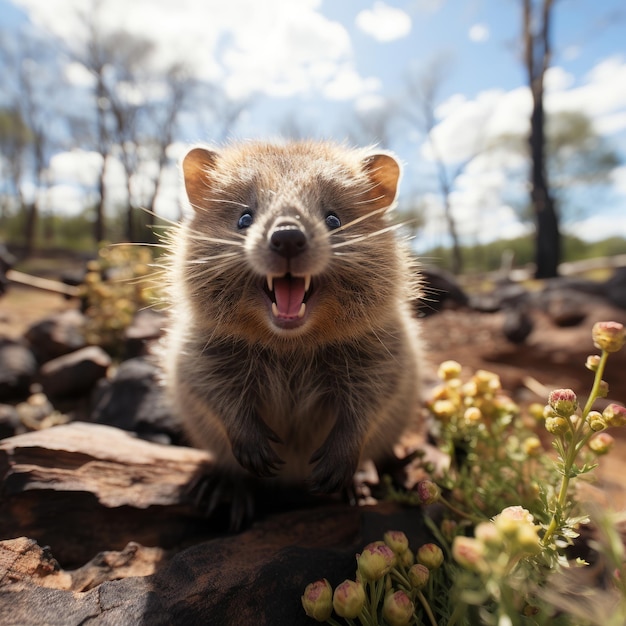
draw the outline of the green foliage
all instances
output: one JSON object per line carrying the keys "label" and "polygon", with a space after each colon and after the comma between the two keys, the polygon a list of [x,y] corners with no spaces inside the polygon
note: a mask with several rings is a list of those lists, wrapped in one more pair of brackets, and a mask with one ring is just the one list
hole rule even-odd
{"label": "green foliage", "polygon": [[[523,267],[534,261],[534,240],[532,235],[512,239],[504,239],[485,244],[462,247],[465,272],[484,272],[494,271],[500,268],[502,261],[503,254],[512,253],[516,267]],[[562,236],[563,262],[570,262],[599,257],[626,254],[626,239],[617,236],[596,242],[586,242],[572,235]],[[420,252],[419,258],[445,269],[451,270],[452,250],[444,247],[438,247]]]}
{"label": "green foliage", "polygon": [[[624,326],[613,321],[596,323],[591,335],[599,354],[589,356],[585,366],[594,373],[592,388],[584,407],[570,388],[551,391],[546,405],[532,405],[523,413],[502,390],[498,376],[482,369],[464,378],[461,365],[453,361],[442,362],[438,372],[441,383],[434,389],[428,407],[432,417],[432,437],[450,460],[444,470],[424,469],[431,472],[431,479],[422,481],[404,497],[392,488],[391,495],[407,504],[440,502],[446,512],[443,520],[437,523],[426,517],[438,545],[426,544],[413,553],[398,531],[387,532],[383,541],[367,545],[357,559],[356,581],[332,590],[325,579],[308,586],[302,599],[306,613],[318,620],[338,625],[335,616],[350,624],[393,626],[424,623],[430,626],[591,626],[598,623],[615,625],[626,623],[625,548],[612,520],[606,515],[598,517],[598,539],[591,545],[610,565],[603,574],[606,589],[580,587],[585,578],[575,578],[588,565],[580,559],[570,560],[569,550],[593,511],[589,504],[579,500],[572,485],[581,475],[593,473],[598,457],[610,450],[613,441],[606,428],[626,426],[626,408],[611,403],[601,413],[592,409],[597,398],[606,396],[608,389],[602,378],[609,355],[623,348],[626,338]],[[541,442],[549,436],[556,454],[548,454]],[[584,597],[585,603],[570,601],[567,595]],[[427,567],[415,570],[414,562]]]}

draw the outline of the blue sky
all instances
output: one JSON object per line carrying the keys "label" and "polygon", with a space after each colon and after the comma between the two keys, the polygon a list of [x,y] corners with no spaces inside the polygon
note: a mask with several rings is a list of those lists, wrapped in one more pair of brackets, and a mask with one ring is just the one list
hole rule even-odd
{"label": "blue sky", "polygon": [[[192,0],[103,0],[103,28],[123,28],[152,37],[160,45],[159,62],[186,57],[199,79],[219,83],[232,98],[249,98],[251,103],[231,133],[237,138],[277,136],[285,117],[297,119],[306,134],[344,138],[356,111],[372,110],[402,99],[408,74],[427,67],[432,60],[445,55],[448,61],[438,94],[438,123],[433,136],[450,169],[472,156],[472,147],[503,132],[524,133],[529,103],[518,44],[521,30],[520,0]],[[562,0],[555,2],[549,111],[579,110],[590,116],[598,130],[626,160],[626,9],[622,0]],[[465,240],[473,241],[520,234],[524,229],[507,203],[521,189],[520,164],[514,155],[498,153],[473,159],[456,183],[452,206]],[[429,221],[417,240],[417,247],[447,242],[428,143],[422,132],[397,119],[390,146],[406,164],[402,194],[409,199],[419,196]],[[0,26],[16,32],[27,24],[64,41],[69,47],[80,45],[80,29],[72,18],[74,6],[89,7],[92,0],[0,0]],[[617,232],[626,236],[626,166],[616,169],[610,194],[603,196],[603,203],[570,227],[572,231],[592,239]],[[51,163],[51,178],[59,183],[49,191],[51,206],[71,206],[68,194],[78,203],[85,196],[70,187],[85,187],[85,176],[72,175],[71,169],[96,158],[66,154]],[[210,128],[189,125],[180,136],[181,142],[213,139]],[[164,208],[175,203],[175,171],[161,203]],[[87,78],[74,66],[65,70],[65,78],[78,84]]]}

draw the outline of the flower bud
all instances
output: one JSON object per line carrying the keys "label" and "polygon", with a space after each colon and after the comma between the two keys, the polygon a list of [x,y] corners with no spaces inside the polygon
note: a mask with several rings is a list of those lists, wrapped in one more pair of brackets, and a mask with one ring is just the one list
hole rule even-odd
{"label": "flower bud", "polygon": [[530,457],[534,457],[539,455],[543,452],[543,448],[541,442],[538,437],[534,436],[530,436],[525,439],[522,445],[524,452]]}
{"label": "flower bud", "polygon": [[432,405],[432,411],[437,418],[446,420],[454,416],[457,411],[455,404],[449,400],[443,399],[435,401]]}
{"label": "flower bud", "polygon": [[586,368],[594,372],[597,371],[601,358],[599,355],[589,355],[587,358],[585,365]]}
{"label": "flower bud", "polygon": [[504,508],[501,513],[497,515],[493,518],[493,522],[500,533],[504,536],[511,538],[516,536],[520,527],[525,525],[533,527],[534,518],[532,514],[526,509],[520,506],[512,506]]}
{"label": "flower bud", "polygon": [[386,596],[384,601],[382,614],[385,620],[392,626],[404,626],[410,623],[414,614],[414,606],[407,594],[403,591],[396,591],[395,593],[391,593]]}
{"label": "flower bud", "polygon": [[437,375],[440,379],[445,380],[449,380],[454,379],[459,377],[461,373],[461,365],[457,362],[453,360],[448,360],[441,363],[438,369]]}
{"label": "flower bud", "polygon": [[550,392],[548,402],[550,407],[559,415],[564,417],[568,417],[574,413],[578,406],[577,398],[574,392],[570,389],[558,389]]}
{"label": "flower bud", "polygon": [[332,598],[333,594],[332,589],[327,579],[321,579],[308,585],[305,589],[303,596],[301,597],[302,605],[307,615],[320,622],[323,622],[329,619],[332,613]]}
{"label": "flower bud", "polygon": [[440,527],[441,532],[444,538],[450,543],[456,535],[458,525],[456,521],[447,518],[442,520]]}
{"label": "flower bud", "polygon": [[613,403],[607,406],[603,411],[602,416],[608,425],[612,427],[620,427],[626,425],[626,407]]}
{"label": "flower bud", "polygon": [[562,417],[557,416],[546,418],[545,425],[547,431],[553,434],[558,435],[564,434],[568,429],[568,423],[566,419]]}
{"label": "flower bud", "polygon": [[401,554],[397,555],[398,562],[405,568],[410,568],[414,563],[414,556],[411,550],[407,549]]}
{"label": "flower bud", "polygon": [[479,423],[482,418],[482,414],[481,410],[477,407],[470,407],[466,409],[464,415],[464,419],[465,423],[469,425]]}
{"label": "flower bud", "polygon": [[362,583],[350,580],[346,580],[337,586],[334,593],[332,602],[335,612],[341,617],[350,619],[354,619],[358,617],[362,610],[365,602],[365,593]]}
{"label": "flower bud", "polygon": [[545,417],[543,413],[544,407],[542,404],[536,402],[531,404],[528,408],[530,415],[537,421],[541,420]]}
{"label": "flower bud", "polygon": [[394,530],[384,533],[384,543],[391,548],[396,555],[400,555],[408,550],[409,544],[408,539],[405,533],[401,531],[392,531]]}
{"label": "flower bud", "polygon": [[391,548],[381,541],[367,544],[357,559],[358,570],[363,579],[367,581],[373,581],[378,580],[384,576],[392,569],[396,562],[396,558],[394,553]]}
{"label": "flower bud", "polygon": [[606,322],[599,322],[595,324],[592,329],[592,337],[595,347],[610,353],[619,351],[622,347],[626,339],[626,334],[623,324],[611,321]]}
{"label": "flower bud", "polygon": [[473,378],[473,379],[476,384],[478,392],[482,394],[489,393],[494,393],[502,388],[498,375],[492,372],[485,370],[477,370]]}
{"label": "flower bud", "polygon": [[486,546],[499,546],[502,542],[502,538],[494,523],[490,522],[480,522],[475,528],[475,539]]}
{"label": "flower bud", "polygon": [[601,380],[599,384],[597,392],[597,396],[601,398],[606,398],[608,395],[609,391],[609,387],[608,383],[604,380]]}
{"label": "flower bud", "polygon": [[603,430],[607,428],[607,423],[603,417],[603,415],[597,411],[590,411],[587,417],[588,423],[592,431],[598,432]]}
{"label": "flower bud", "polygon": [[613,437],[607,433],[601,432],[591,438],[588,443],[589,448],[597,455],[603,455],[609,452],[612,447],[614,443]]}
{"label": "flower bud", "polygon": [[479,571],[484,566],[484,558],[485,546],[480,542],[477,539],[463,536],[456,536],[452,545],[452,557],[462,566],[473,571]]}
{"label": "flower bud", "polygon": [[541,549],[541,544],[540,539],[537,533],[537,528],[529,524],[525,524],[518,527],[516,536],[515,538],[516,544],[523,552],[527,552],[533,554],[538,553]]}
{"label": "flower bud", "polygon": [[441,493],[437,484],[429,480],[423,480],[418,482],[414,488],[422,505],[429,505],[435,503],[440,499]]}
{"label": "flower bud", "polygon": [[416,556],[418,563],[425,565],[428,569],[433,570],[439,568],[442,564],[444,560],[444,556],[440,547],[432,543],[426,543],[417,550]]}
{"label": "flower bud", "polygon": [[408,577],[412,587],[419,590],[426,586],[428,582],[430,575],[430,571],[425,565],[421,564],[415,564],[409,569],[408,573]]}

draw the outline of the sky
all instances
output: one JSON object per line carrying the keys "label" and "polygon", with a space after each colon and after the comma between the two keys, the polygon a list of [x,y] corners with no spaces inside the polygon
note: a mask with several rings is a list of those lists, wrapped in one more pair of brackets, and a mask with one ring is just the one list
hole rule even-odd
{"label": "sky", "polygon": [[[342,140],[360,115],[388,109],[390,103],[405,102],[409,79],[439,62],[441,69],[432,139],[449,172],[470,160],[457,179],[450,200],[463,242],[482,242],[520,235],[529,229],[517,219],[512,202],[524,193],[523,162],[515,154],[484,149],[498,137],[508,134],[525,135],[531,102],[520,57],[521,8],[519,0],[138,0],[103,0],[103,27],[124,29],[153,38],[158,45],[157,66],[184,57],[199,80],[219,83],[230,98],[247,100],[251,103],[230,133],[235,138],[276,138],[291,121],[305,134]],[[564,216],[565,229],[590,241],[615,234],[626,236],[626,9],[622,0],[557,0],[554,17],[552,65],[547,76],[547,112],[580,111],[589,116],[595,128],[619,154],[624,163],[613,172],[611,188],[600,195],[580,194],[575,221]],[[427,220],[415,239],[417,249],[448,243],[435,174],[432,147],[419,127],[392,108],[390,147],[405,165],[400,198],[406,205],[419,199]],[[15,30],[30,27],[60,38],[70,48],[81,43],[81,30],[74,17],[76,6],[87,7],[91,0],[0,0],[0,27]],[[56,155],[50,165],[50,187],[46,199],[50,208],[68,210],[84,201],[84,189],[94,185],[98,167],[97,155],[75,151]],[[215,141],[210,128],[184,127],[178,144],[171,149],[179,154],[186,142]],[[171,171],[157,210],[170,214],[177,201],[177,172]],[[76,83],[87,80],[84,70],[74,63],[63,68],[65,78]]]}

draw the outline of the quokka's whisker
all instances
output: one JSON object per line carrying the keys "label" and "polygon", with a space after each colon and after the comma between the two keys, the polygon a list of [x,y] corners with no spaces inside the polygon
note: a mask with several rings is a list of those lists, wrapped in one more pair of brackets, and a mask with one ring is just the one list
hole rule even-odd
{"label": "quokka's whisker", "polygon": [[202,265],[210,262],[214,260],[223,259],[230,259],[239,257],[239,253],[235,252],[230,252],[208,256],[195,259],[189,261],[189,265],[193,265],[195,264]]}
{"label": "quokka's whisker", "polygon": [[220,244],[238,247],[243,247],[245,236],[240,241],[228,239],[219,238],[208,236],[197,233],[190,233],[189,237],[195,241],[202,242]]}
{"label": "quokka's whisker", "polygon": [[367,213],[331,231],[331,236],[350,228],[356,224],[361,222],[367,219],[383,213],[388,209],[385,207]]}
{"label": "quokka's whisker", "polygon": [[372,237],[378,236],[388,232],[398,230],[403,224],[394,224],[384,228],[364,235],[358,236],[348,239],[344,241],[331,244],[333,251],[337,249],[348,245],[352,245],[368,239]]}

